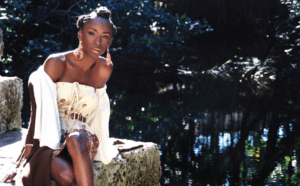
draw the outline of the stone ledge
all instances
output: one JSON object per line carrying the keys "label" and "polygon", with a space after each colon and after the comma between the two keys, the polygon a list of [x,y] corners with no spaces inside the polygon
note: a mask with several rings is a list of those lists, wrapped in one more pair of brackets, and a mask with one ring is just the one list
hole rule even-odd
{"label": "stone ledge", "polygon": [[[160,155],[160,151],[155,143],[147,142],[141,142],[144,146],[141,148],[125,152],[113,159],[112,162],[105,166],[102,162],[94,162],[93,165],[94,174],[95,186],[137,186],[141,185],[156,186],[160,186],[159,181],[161,176]],[[7,132],[0,138],[0,180],[9,172],[15,168],[15,161],[19,154],[24,143],[24,140],[27,134],[27,129],[19,129]],[[11,186],[16,184],[4,183],[0,184],[0,186]],[[131,140],[120,139],[123,141],[130,143],[136,143]],[[53,181],[51,186],[56,186],[55,182]]]}
{"label": "stone ledge", "polygon": [[[19,155],[22,148],[24,144],[24,141],[26,137],[27,133],[27,129],[21,129],[23,128],[14,130],[3,133],[2,137],[1,135],[0,137],[0,180],[2,180],[7,173],[11,173],[15,168],[15,162]],[[0,183],[0,186],[10,186],[15,184],[7,183]]]}
{"label": "stone ledge", "polygon": [[[101,162],[94,162],[93,164],[95,179],[95,186],[110,186],[115,185],[120,186],[145,185],[154,186],[158,186],[161,175],[160,156],[160,152],[156,144],[150,142],[146,143],[143,143],[143,147],[123,153],[112,160],[111,164],[105,165]],[[131,143],[131,140],[126,140],[120,139],[123,141],[127,141],[127,143]]]}
{"label": "stone ledge", "polygon": [[21,110],[23,106],[23,85],[22,80],[17,77],[6,77],[0,76],[0,136],[7,131],[19,128],[21,128],[22,124],[21,115]]}
{"label": "stone ledge", "polygon": [[[139,185],[148,186],[158,186],[160,185],[159,181],[161,176],[160,153],[159,149],[155,143],[147,142],[139,142],[144,145],[143,147],[133,150],[122,153],[112,160],[112,162],[106,165],[101,162],[93,162],[94,180],[95,186],[141,186]],[[131,140],[119,139],[127,143],[136,143]],[[51,186],[56,186],[55,182],[53,181]]]}

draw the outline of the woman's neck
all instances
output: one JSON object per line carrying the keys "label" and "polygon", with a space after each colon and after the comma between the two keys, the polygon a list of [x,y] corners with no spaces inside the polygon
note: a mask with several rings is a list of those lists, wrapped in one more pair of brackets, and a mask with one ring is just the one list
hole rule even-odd
{"label": "woman's neck", "polygon": [[92,57],[86,55],[82,60],[82,61],[75,60],[76,67],[85,73],[86,72],[94,68],[96,64],[97,60],[96,58],[92,58]]}

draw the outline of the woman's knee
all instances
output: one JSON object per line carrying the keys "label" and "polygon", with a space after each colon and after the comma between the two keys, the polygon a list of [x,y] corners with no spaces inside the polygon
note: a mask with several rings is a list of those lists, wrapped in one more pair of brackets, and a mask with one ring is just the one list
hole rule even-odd
{"label": "woman's knee", "polygon": [[72,152],[83,152],[87,150],[88,148],[88,140],[87,135],[81,132],[73,132],[67,137],[66,141],[66,145],[68,150],[71,156],[72,154]]}

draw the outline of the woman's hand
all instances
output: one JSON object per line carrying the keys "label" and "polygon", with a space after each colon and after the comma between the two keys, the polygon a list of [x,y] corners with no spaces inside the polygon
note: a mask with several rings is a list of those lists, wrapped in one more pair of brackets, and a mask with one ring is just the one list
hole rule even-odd
{"label": "woman's hand", "polygon": [[124,144],[125,144],[123,141],[117,140],[115,141],[114,141],[113,145]]}
{"label": "woman's hand", "polygon": [[27,158],[30,154],[32,150],[33,146],[33,145],[28,146],[30,145],[26,145],[25,148],[24,156],[27,160]]}
{"label": "woman's hand", "polygon": [[112,144],[118,149],[119,153],[123,153],[122,152],[131,150],[136,149],[144,146],[142,145],[144,144],[137,142],[126,142],[126,143],[120,140],[117,140]]}

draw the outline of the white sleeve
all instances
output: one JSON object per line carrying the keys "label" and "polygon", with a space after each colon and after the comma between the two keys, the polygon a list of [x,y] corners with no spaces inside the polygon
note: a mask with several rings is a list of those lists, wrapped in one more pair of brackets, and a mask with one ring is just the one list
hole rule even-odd
{"label": "white sleeve", "polygon": [[46,146],[52,149],[56,149],[60,147],[61,129],[58,110],[57,101],[56,85],[46,73],[44,70],[44,66],[42,66],[30,76],[29,80],[33,85],[36,104],[37,108],[36,109],[35,128],[34,133],[34,139],[39,139],[40,143],[40,147]]}
{"label": "white sleeve", "polygon": [[104,90],[99,91],[99,93],[97,89],[98,100],[98,104],[97,109],[94,110],[92,114],[89,118],[91,123],[91,128],[93,132],[97,135],[99,141],[99,145],[96,156],[95,156],[94,160],[97,161],[101,161],[105,164],[106,164],[110,163],[113,158],[117,156],[118,152],[117,148],[113,146],[113,140],[110,140],[109,135],[109,126],[110,108],[110,104],[108,96],[105,90],[103,91]]}

